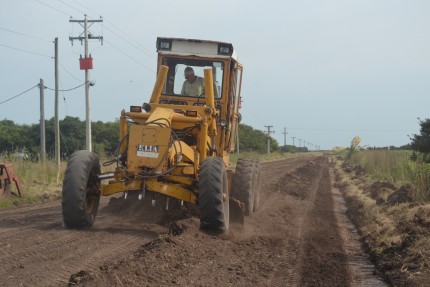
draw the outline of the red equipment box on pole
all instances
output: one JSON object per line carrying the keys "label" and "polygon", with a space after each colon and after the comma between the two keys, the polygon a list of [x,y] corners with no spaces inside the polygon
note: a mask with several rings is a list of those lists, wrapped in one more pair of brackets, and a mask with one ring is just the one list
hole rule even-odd
{"label": "red equipment box on pole", "polygon": [[83,70],[93,69],[93,58],[91,57],[87,57],[89,58],[81,58],[79,59],[80,65],[80,69]]}

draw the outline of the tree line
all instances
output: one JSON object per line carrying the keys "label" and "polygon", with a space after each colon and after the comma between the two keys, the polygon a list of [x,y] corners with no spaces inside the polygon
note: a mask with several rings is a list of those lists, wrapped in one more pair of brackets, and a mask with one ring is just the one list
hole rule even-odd
{"label": "tree line", "polygon": [[[17,124],[10,120],[5,119],[0,122],[0,153],[24,153],[28,155],[32,158],[36,158],[40,151],[40,123],[30,125],[22,124]],[[60,133],[60,143],[61,157],[66,158],[72,154],[75,150],[85,149],[85,122],[76,117],[67,117],[59,121]],[[119,131],[117,122],[109,122],[105,123],[100,121],[92,122],[92,129],[93,149],[96,153],[109,155],[114,153],[118,143]],[[48,157],[54,158],[55,147],[54,118],[45,121],[45,134],[46,150]]]}
{"label": "tree line", "polygon": [[[40,149],[40,123],[30,125],[22,124],[18,124],[10,120],[5,119],[0,122],[0,154],[5,154],[24,153],[31,158],[37,159]],[[85,121],[81,120],[77,117],[70,117],[68,116],[59,122],[60,130],[60,143],[61,157],[66,160],[75,150],[85,149]],[[112,122],[107,122],[98,121],[92,123],[92,131],[93,151],[101,155],[105,155],[109,156],[115,153],[119,142],[119,125],[118,121]],[[262,153],[267,152],[267,136],[264,132],[257,130],[250,126],[245,124],[239,124],[239,147],[240,151],[254,151]],[[48,157],[53,158],[55,149],[54,117],[45,121],[46,149]],[[274,151],[279,149],[277,141],[271,138],[271,150]]]}
{"label": "tree line", "polygon": [[414,152],[410,158],[414,161],[423,161],[430,164],[430,119],[423,119],[425,120],[418,119],[420,127],[420,134],[415,134],[410,137],[411,141],[411,146]]}

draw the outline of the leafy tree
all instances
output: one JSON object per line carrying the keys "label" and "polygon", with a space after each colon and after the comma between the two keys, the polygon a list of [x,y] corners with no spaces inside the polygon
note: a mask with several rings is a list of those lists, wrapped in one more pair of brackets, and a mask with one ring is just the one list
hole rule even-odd
{"label": "leafy tree", "polygon": [[285,152],[295,153],[300,152],[307,152],[310,150],[306,147],[299,147],[291,145],[286,145],[286,146],[281,148],[282,151]]}
{"label": "leafy tree", "polygon": [[32,145],[32,140],[29,136],[30,126],[26,125],[16,125],[12,120],[4,120],[0,121],[0,152],[5,151],[13,152],[14,151],[21,150]]}
{"label": "leafy tree", "polygon": [[[420,133],[419,135],[415,134],[411,137],[411,148],[421,156],[425,162],[430,162],[430,119],[427,119],[423,120],[419,119],[420,129]],[[411,159],[415,160],[419,158],[418,154],[413,153],[415,154],[411,157]]]}
{"label": "leafy tree", "polygon": [[[267,135],[263,132],[255,129],[248,125],[244,124],[239,124],[239,147],[241,151],[256,151],[262,153],[267,152]],[[271,151],[276,151],[279,147],[277,141],[271,137]]]}
{"label": "leafy tree", "polygon": [[86,135],[85,121],[81,121],[78,117],[71,117],[67,116],[62,121],[61,119],[59,124],[60,126],[60,147],[62,155],[70,156],[74,151],[85,149]]}
{"label": "leafy tree", "polygon": [[110,122],[104,123],[99,121],[92,124],[92,131],[94,147],[94,151],[99,154],[111,155],[115,153],[119,143],[119,125],[118,121],[114,122]]}
{"label": "leafy tree", "polygon": [[[5,119],[0,122],[0,152],[11,152],[21,151],[24,149],[30,153],[33,158],[38,156],[40,149],[40,124],[24,125],[15,124],[13,121]],[[59,122],[60,130],[60,144],[61,154],[63,158],[67,158],[75,151],[85,148],[85,122],[76,117],[66,117]],[[118,121],[105,123],[100,121],[92,122],[92,134],[93,150],[97,153],[103,155],[112,155],[118,147],[119,141],[119,125]],[[264,132],[257,130],[246,124],[239,124],[239,142],[241,151],[254,151],[264,153],[267,151],[267,136]],[[45,125],[46,145],[47,155],[52,158],[55,156],[55,143],[54,118],[45,121]],[[271,138],[271,151],[279,149],[278,143],[275,139]]]}

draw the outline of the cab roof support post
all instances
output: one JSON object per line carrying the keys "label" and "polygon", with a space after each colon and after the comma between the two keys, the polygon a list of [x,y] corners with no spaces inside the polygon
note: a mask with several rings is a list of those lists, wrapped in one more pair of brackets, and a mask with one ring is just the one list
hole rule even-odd
{"label": "cab roof support post", "polygon": [[216,135],[216,131],[215,108],[214,90],[213,81],[213,74],[212,67],[207,67],[209,68],[204,68],[204,72],[205,92],[208,106],[212,111],[211,119],[209,123],[209,135]]}
{"label": "cab roof support post", "polygon": [[160,98],[162,90],[164,86],[166,79],[168,71],[168,67],[163,65],[161,65],[160,68],[154,87],[150,100],[150,103],[159,103]]}

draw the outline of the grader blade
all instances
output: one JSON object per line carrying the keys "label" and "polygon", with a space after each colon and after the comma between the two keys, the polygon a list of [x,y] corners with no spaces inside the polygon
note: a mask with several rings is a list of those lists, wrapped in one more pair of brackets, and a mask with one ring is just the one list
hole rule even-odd
{"label": "grader blade", "polygon": [[[22,197],[22,187],[17,176],[15,175],[12,164],[8,163],[0,163],[0,198],[3,198],[8,197],[11,195]],[[17,194],[15,192],[11,191],[11,186],[12,182],[14,182],[16,186]]]}
{"label": "grader blade", "polygon": [[244,208],[243,204],[239,202],[239,201],[235,199],[230,197],[229,200],[229,211],[230,223],[234,223],[242,225],[244,225],[244,211],[243,213]]}

